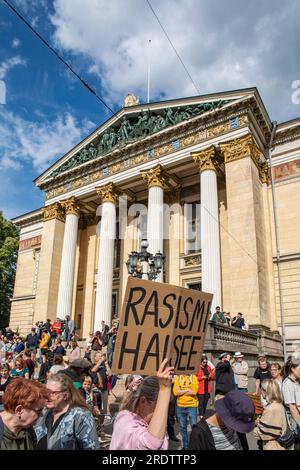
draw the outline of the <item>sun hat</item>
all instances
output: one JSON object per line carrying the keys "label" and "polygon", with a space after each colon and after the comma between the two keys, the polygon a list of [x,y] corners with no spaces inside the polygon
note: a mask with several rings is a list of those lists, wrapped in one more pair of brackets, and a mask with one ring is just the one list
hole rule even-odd
{"label": "sun hat", "polygon": [[226,352],[224,352],[219,355],[219,360],[220,360],[224,357],[228,355],[228,353]]}
{"label": "sun hat", "polygon": [[232,357],[236,358],[240,357],[244,357],[244,355],[240,352],[235,352],[234,356]]}
{"label": "sun hat", "polygon": [[254,429],[255,425],[254,419],[255,411],[255,407],[253,402],[247,395],[246,393],[236,390],[232,390],[226,394],[224,398],[220,399],[215,402],[215,410],[227,427],[239,433],[249,433]]}

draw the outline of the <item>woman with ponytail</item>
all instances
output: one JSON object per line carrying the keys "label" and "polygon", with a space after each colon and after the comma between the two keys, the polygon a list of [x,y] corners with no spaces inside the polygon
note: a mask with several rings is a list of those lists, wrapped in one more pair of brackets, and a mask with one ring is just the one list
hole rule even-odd
{"label": "woman with ponytail", "polygon": [[300,386],[299,382],[300,376],[300,358],[295,356],[290,356],[287,361],[284,368],[285,376],[286,377],[282,385],[282,391],[283,401],[286,408],[290,426],[296,438],[295,449],[300,449]]}
{"label": "woman with ponytail", "polygon": [[115,421],[112,438],[110,446],[110,450],[167,450],[168,446],[168,440],[166,436],[168,412],[172,383],[173,371],[173,367],[167,367],[168,359],[165,359],[160,366],[156,376],[150,376],[143,379],[133,380],[127,390],[119,413]]}

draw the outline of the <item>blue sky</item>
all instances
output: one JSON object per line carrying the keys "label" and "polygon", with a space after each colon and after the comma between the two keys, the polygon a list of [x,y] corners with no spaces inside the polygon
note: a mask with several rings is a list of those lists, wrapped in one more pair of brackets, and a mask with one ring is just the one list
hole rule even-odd
{"label": "blue sky", "polygon": [[[0,6],[0,81],[6,86],[6,103],[0,104],[0,208],[6,217],[11,218],[44,205],[44,195],[31,181],[108,117],[108,113],[92,95],[75,79],[55,57],[1,1]],[[300,116],[300,106],[292,103],[292,81],[300,80],[299,59],[300,29],[300,2],[296,0],[272,0],[244,2],[233,0],[223,2],[217,0],[152,0],[152,3],[202,94],[254,86],[258,87],[271,118],[281,121]],[[140,0],[10,0],[26,17],[60,52],[116,111],[130,90],[146,101],[148,39],[152,40],[151,52],[152,72],[151,100],[196,95],[196,89],[186,75],[145,1]]]}

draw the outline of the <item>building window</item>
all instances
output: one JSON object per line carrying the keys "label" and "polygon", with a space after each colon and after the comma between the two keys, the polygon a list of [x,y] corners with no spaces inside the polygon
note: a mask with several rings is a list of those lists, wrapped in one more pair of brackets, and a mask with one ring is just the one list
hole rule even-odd
{"label": "building window", "polygon": [[185,251],[185,255],[197,253],[201,250],[201,236],[200,223],[201,209],[199,201],[184,205],[184,231]]}
{"label": "building window", "polygon": [[202,283],[200,282],[196,282],[198,283],[188,283],[188,288],[191,289],[201,291],[202,289]]}
{"label": "building window", "polygon": [[119,237],[119,223],[117,223],[116,232],[116,237],[114,245],[114,268],[119,268],[120,266],[120,259],[121,245],[121,241]]}
{"label": "building window", "polygon": [[116,318],[118,318],[118,297],[117,293],[113,293],[112,298],[112,317],[111,315],[112,320]]}

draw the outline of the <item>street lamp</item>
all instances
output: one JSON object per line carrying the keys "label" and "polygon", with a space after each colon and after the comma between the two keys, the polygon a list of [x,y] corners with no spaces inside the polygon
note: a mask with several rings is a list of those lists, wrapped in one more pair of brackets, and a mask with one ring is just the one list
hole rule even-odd
{"label": "street lamp", "polygon": [[144,239],[141,242],[141,252],[136,252],[134,251],[129,254],[128,259],[126,263],[128,274],[132,276],[148,280],[155,280],[162,270],[165,257],[162,253],[159,252],[154,255],[148,252],[147,249],[149,245],[148,240]]}

